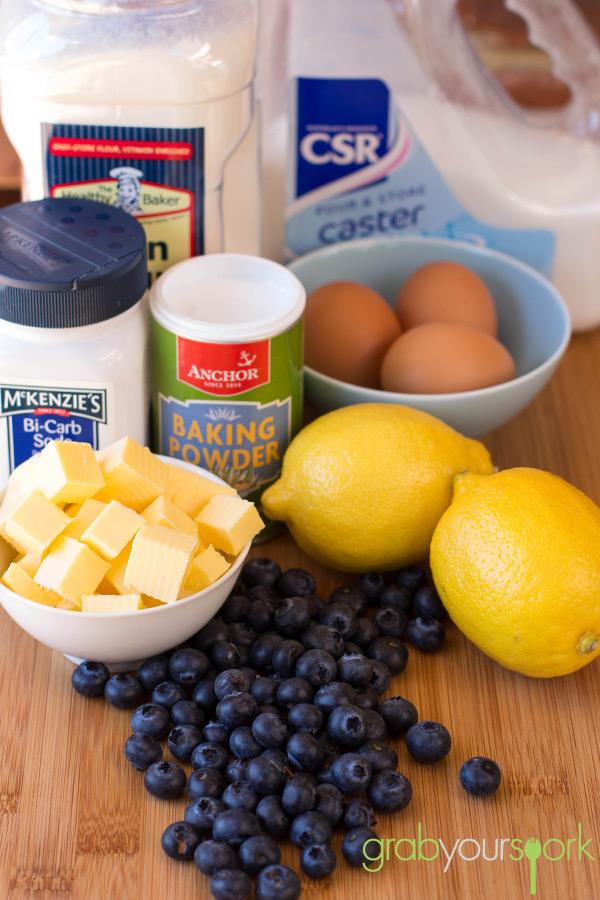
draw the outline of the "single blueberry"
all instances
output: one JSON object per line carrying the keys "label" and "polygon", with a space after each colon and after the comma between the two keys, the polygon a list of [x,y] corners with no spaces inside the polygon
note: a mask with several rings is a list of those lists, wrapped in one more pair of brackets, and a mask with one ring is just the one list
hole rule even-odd
{"label": "single blueberry", "polygon": [[346,648],[346,652],[337,660],[337,680],[347,683],[355,687],[361,687],[368,684],[373,674],[373,661],[361,653],[349,653]]}
{"label": "single blueberry", "polygon": [[231,729],[217,720],[213,720],[205,724],[202,730],[203,741],[213,744],[220,744],[222,747],[229,748]]}
{"label": "single blueberry", "polygon": [[237,855],[234,849],[228,844],[222,841],[210,840],[206,840],[198,846],[194,854],[194,862],[196,866],[204,875],[211,876],[217,871],[227,868],[234,868],[237,864]]}
{"label": "single blueberry", "polygon": [[316,789],[317,785],[316,779],[312,775],[305,773],[298,773],[288,780],[282,792],[282,805],[285,812],[294,817],[304,812],[311,810],[315,807],[317,799]]}
{"label": "single blueberry", "polygon": [[215,711],[218,700],[214,691],[214,687],[216,676],[209,675],[195,686],[192,699],[203,711],[205,714],[210,715]]}
{"label": "single blueberry", "polygon": [[151,693],[157,685],[164,681],[169,680],[169,658],[165,655],[158,655],[146,659],[139,666],[137,674],[138,679],[147,692]]}
{"label": "single blueberry", "polygon": [[285,771],[285,761],[283,765],[279,764],[272,756],[266,754],[262,754],[248,761],[246,769],[246,779],[257,793],[265,795],[277,794],[281,792],[287,780],[287,775]]}
{"label": "single blueberry", "polygon": [[381,706],[379,706],[377,710],[365,709],[363,710],[365,714],[367,722],[367,739],[372,740],[385,741],[388,731],[388,729],[385,721],[379,713]]}
{"label": "single blueberry", "polygon": [[236,646],[232,643],[228,641],[222,641],[216,643],[213,647],[210,654],[210,660],[218,671],[239,667],[240,663],[240,654]]}
{"label": "single blueberry", "polygon": [[315,844],[330,844],[332,836],[332,827],[330,823],[323,815],[318,812],[313,810],[300,814],[294,818],[290,830],[290,838],[297,847],[301,848]]}
{"label": "single blueberry", "polygon": [[365,651],[367,656],[373,660],[381,661],[387,665],[392,675],[398,675],[405,669],[408,658],[408,652],[405,646],[398,638],[382,635],[369,644]]}
{"label": "single blueberry", "polygon": [[420,588],[415,592],[413,600],[413,606],[416,616],[428,618],[434,618],[442,621],[446,615],[446,610],[435,588],[430,586],[425,586]]}
{"label": "single blueberry", "polygon": [[399,638],[403,635],[407,627],[408,620],[406,615],[403,611],[391,606],[377,608],[373,616],[373,620],[379,628],[381,635]]}
{"label": "single blueberry", "polygon": [[260,833],[260,825],[255,813],[239,808],[224,809],[216,818],[213,825],[213,839],[224,841],[236,849],[247,839]]}
{"label": "single blueberry", "polygon": [[314,692],[312,687],[309,682],[302,678],[295,677],[287,679],[280,684],[277,693],[277,704],[286,713],[295,705],[299,703],[309,703],[313,700]]}
{"label": "single blueberry", "polygon": [[497,790],[501,782],[501,771],[497,763],[490,758],[478,756],[466,760],[462,765],[459,774],[459,779],[462,786],[467,792],[476,796],[489,796]]}
{"label": "single blueberry", "polygon": [[212,742],[199,742],[193,749],[191,756],[191,761],[193,769],[206,768],[214,768],[222,772],[226,767],[229,761],[229,755],[226,749],[220,744]]}
{"label": "single blueberry", "polygon": [[297,874],[291,869],[280,864],[266,866],[258,874],[255,885],[255,900],[298,900],[301,892],[301,883]]}
{"label": "single blueberry", "polygon": [[273,666],[272,662],[274,653],[278,646],[283,642],[284,638],[280,635],[274,632],[267,632],[256,640],[251,649],[250,656],[251,664],[258,670],[264,673],[268,673],[273,671]]}
{"label": "single blueberry", "polygon": [[407,778],[399,772],[391,770],[385,770],[375,773],[367,789],[367,798],[374,808],[386,813],[394,813],[406,808],[412,799],[412,786]]}
{"label": "single blueberry", "polygon": [[245,621],[250,605],[250,601],[246,596],[239,594],[231,594],[226,600],[220,610],[220,616],[223,621],[229,625],[236,623]]}
{"label": "single blueberry", "polygon": [[291,765],[300,770],[306,772],[316,772],[322,765],[325,758],[325,749],[321,743],[311,734],[307,732],[297,732],[292,735],[288,741],[286,747],[286,754]]}
{"label": "single blueberry", "polygon": [[328,626],[333,628],[341,634],[344,640],[350,640],[356,631],[358,624],[357,614],[349,605],[344,602],[338,602],[332,603],[330,599],[329,604],[325,606],[320,610],[318,619],[320,624]]}
{"label": "single blueberry", "polygon": [[348,752],[337,757],[332,764],[331,771],[333,782],[341,791],[352,794],[362,793],[368,786],[371,780],[372,772],[369,762],[358,753]]}
{"label": "single blueberry", "polygon": [[173,799],[179,796],[184,790],[186,783],[186,774],[182,767],[177,763],[166,761],[162,761],[151,764],[144,775],[144,785],[147,791],[153,796],[158,799]]}
{"label": "single blueberry", "polygon": [[363,616],[367,610],[370,602],[368,594],[358,585],[344,585],[333,590],[328,599],[328,603],[331,604],[342,602],[351,608],[357,616]]}
{"label": "single blueberry", "polygon": [[289,710],[288,717],[288,725],[296,732],[306,732],[316,736],[321,729],[324,721],[324,714],[318,707],[310,703],[298,703]]}
{"label": "single blueberry", "polygon": [[188,700],[180,700],[171,707],[170,712],[171,721],[175,725],[192,725],[199,729],[203,728],[205,721],[205,716],[203,711],[195,702]]}
{"label": "single blueberry", "polygon": [[125,757],[137,770],[146,770],[151,765],[159,761],[162,757],[162,750],[161,746],[154,738],[147,734],[143,733],[137,733],[130,736],[125,743],[124,748]]}
{"label": "single blueberry", "polygon": [[187,699],[187,695],[185,689],[182,685],[171,680],[167,680],[157,685],[153,690],[151,696],[151,702],[162,706],[169,711],[173,705],[181,700]]}
{"label": "single blueberry", "polygon": [[223,792],[221,799],[226,808],[235,809],[242,809],[254,812],[260,799],[260,795],[247,781],[239,780],[228,785]]}
{"label": "single blueberry", "polygon": [[374,740],[367,740],[358,748],[358,752],[370,763],[373,774],[381,771],[390,769],[395,770],[398,764],[398,756],[394,748],[387,744]]}
{"label": "single blueberry", "polygon": [[240,692],[235,694],[231,694],[218,702],[216,712],[218,720],[224,725],[231,728],[235,728],[241,725],[248,724],[253,721],[256,714],[258,705],[252,695],[247,692]]}
{"label": "single blueberry", "polygon": [[257,715],[251,725],[253,734],[255,738],[262,747],[272,749],[276,749],[284,746],[289,736],[288,730],[281,714],[264,712]]}
{"label": "single blueberry", "polygon": [[422,567],[415,565],[411,565],[401,569],[394,575],[394,583],[399,585],[405,587],[413,593],[425,584],[427,576],[425,571]]}
{"label": "single blueberry", "polygon": [[202,836],[208,836],[212,834],[212,829],[214,818],[226,808],[220,799],[211,797],[201,797],[191,801],[186,808],[184,814],[184,819],[195,827],[196,831]]}
{"label": "single blueberry", "polygon": [[277,579],[275,587],[282,597],[302,596],[316,593],[316,583],[314,577],[307,571],[301,568],[291,568],[281,573]]}
{"label": "single blueberry", "polygon": [[85,697],[94,697],[101,696],[104,692],[105,686],[110,677],[110,673],[107,667],[103,663],[87,660],[83,660],[74,670],[71,677],[72,686],[75,691]]}
{"label": "single blueberry", "polygon": [[386,585],[385,577],[379,572],[372,571],[362,575],[358,582],[358,587],[361,588],[368,597],[371,602],[375,602],[383,589]]}
{"label": "single blueberry", "polygon": [[390,584],[383,589],[379,596],[379,604],[383,607],[394,607],[407,614],[411,610],[413,603],[413,592],[406,587],[396,584]]}
{"label": "single blueberry", "polygon": [[344,749],[351,749],[359,747],[366,739],[367,731],[367,722],[363,710],[357,706],[342,705],[332,710],[327,721],[327,731],[332,740],[340,747]]}
{"label": "single blueberry", "polygon": [[133,733],[144,733],[157,740],[162,740],[169,732],[171,725],[171,718],[168,711],[164,707],[157,704],[144,704],[136,709],[133,713],[131,719],[131,725]]}
{"label": "single blueberry", "polygon": [[378,707],[378,713],[384,721],[390,734],[393,735],[401,735],[406,733],[418,720],[418,713],[416,707],[408,700],[399,696],[385,699]]}
{"label": "single blueberry", "polygon": [[291,823],[291,817],[284,811],[281,801],[281,797],[276,795],[268,795],[261,799],[256,809],[256,815],[260,824],[264,831],[276,838],[283,838],[288,835]]}
{"label": "single blueberry", "polygon": [[224,771],[225,780],[229,784],[239,780],[247,780],[247,770],[251,760],[245,759],[235,758],[229,762]]}
{"label": "single blueberry", "polygon": [[317,799],[315,810],[325,817],[332,826],[336,826],[343,819],[345,808],[345,801],[342,793],[334,784],[319,784],[316,789]]}
{"label": "single blueberry", "polygon": [[314,880],[317,880],[325,878],[332,874],[335,869],[337,862],[336,854],[330,846],[326,844],[313,844],[302,849],[300,857],[300,865],[303,873],[308,877]]}
{"label": "single blueberry", "polygon": [[194,647],[209,655],[216,643],[229,641],[230,637],[230,631],[227,624],[217,619],[212,618],[198,633],[192,637],[191,642]]}
{"label": "single blueberry", "polygon": [[167,740],[169,749],[173,756],[180,761],[185,762],[190,761],[194,750],[202,741],[202,735],[199,729],[192,725],[177,725],[169,732]]}
{"label": "single blueberry", "polygon": [[177,860],[188,860],[192,859],[201,839],[199,834],[193,825],[187,821],[179,821],[173,823],[166,828],[161,838],[161,846],[165,853],[171,858]]}
{"label": "single blueberry", "polygon": [[275,629],[286,638],[290,638],[301,633],[307,627],[310,620],[310,614],[308,604],[301,596],[289,596],[282,601],[274,612],[273,623]]}
{"label": "single blueberry", "polygon": [[442,759],[451,751],[451,738],[446,728],[439,723],[431,721],[421,721],[412,726],[406,734],[406,745],[409,752],[418,762],[432,764]]}
{"label": "single blueberry", "polygon": [[372,711],[378,710],[379,702],[379,695],[371,685],[366,685],[364,686],[355,688],[356,696],[356,701],[355,705],[359,707],[364,711],[368,709]]}
{"label": "single blueberry", "polygon": [[372,806],[366,799],[356,797],[351,799],[347,807],[344,817],[344,825],[348,831],[357,828],[370,828],[377,823],[374,810]]}
{"label": "single blueberry", "polygon": [[113,706],[119,709],[125,709],[135,707],[139,705],[143,699],[144,691],[142,686],[136,677],[128,673],[117,673],[109,678],[104,687],[104,695],[107,701]]}
{"label": "single blueberry", "polygon": [[445,635],[445,629],[442,623],[438,619],[430,617],[417,617],[409,622],[406,631],[406,635],[409,642],[418,649],[424,652],[433,652],[437,650],[443,642]]}
{"label": "single blueberry", "polygon": [[255,876],[266,866],[280,863],[281,858],[281,852],[277,843],[273,838],[265,835],[256,835],[243,842],[240,847],[238,853],[240,863],[245,872],[251,876]]}
{"label": "single blueberry", "polygon": [[270,558],[263,558],[255,557],[245,562],[241,571],[241,576],[244,586],[249,589],[257,585],[268,587],[274,587],[278,579],[281,574],[281,570],[278,564]]}
{"label": "single blueberry", "polygon": [[250,687],[250,692],[257,702],[258,706],[275,704],[276,700],[276,695],[279,684],[268,676],[260,676],[253,681]]}
{"label": "single blueberry", "polygon": [[316,623],[308,628],[301,636],[302,642],[307,650],[317,649],[325,651],[329,653],[337,660],[344,653],[344,640],[341,634],[333,627],[320,623]]}
{"label": "single blueberry", "polygon": [[218,769],[205,767],[194,770],[187,780],[186,788],[188,795],[192,800],[202,797],[212,797],[220,799],[225,788],[225,781],[223,776]]}
{"label": "single blueberry", "polygon": [[191,647],[187,647],[182,649],[175,651],[170,658],[169,663],[169,673],[172,680],[185,686],[194,686],[204,678],[208,672],[210,667],[210,662],[208,656],[202,651]]}
{"label": "single blueberry", "polygon": [[250,725],[245,725],[232,729],[229,740],[229,747],[232,753],[238,758],[250,759],[260,755],[264,749],[256,740],[254,736]]}
{"label": "single blueberry", "polygon": [[365,864],[369,864],[375,856],[375,852],[372,846],[369,845],[370,840],[374,842],[377,847],[380,843],[376,834],[369,827],[359,827],[353,829],[346,834],[342,842],[342,853],[346,861],[353,867],[361,867]]}
{"label": "single blueberry", "polygon": [[360,617],[357,620],[357,627],[352,638],[353,642],[363,650],[376,638],[380,636],[380,632],[378,627],[375,623],[372,618]]}
{"label": "single blueberry", "polygon": [[344,682],[339,681],[335,681],[324,685],[315,693],[313,701],[314,705],[325,715],[329,715],[335,708],[341,705],[356,705],[356,692],[352,686]]}

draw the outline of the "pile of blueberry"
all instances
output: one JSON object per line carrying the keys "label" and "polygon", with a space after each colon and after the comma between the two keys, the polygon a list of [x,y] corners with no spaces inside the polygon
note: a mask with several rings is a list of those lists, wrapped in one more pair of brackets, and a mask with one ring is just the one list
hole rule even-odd
{"label": "pile of blueberry", "polygon": [[[412,786],[397,769],[398,756],[385,737],[406,735],[406,747],[417,761],[433,764],[449,753],[452,739],[442,724],[419,720],[415,705],[401,697],[379,700],[406,665],[409,653],[401,637],[423,651],[437,650],[444,638],[444,608],[421,567],[412,566],[398,571],[390,584],[380,573],[367,573],[354,585],[334,589],[327,603],[317,593],[313,576],[303,569],[282,570],[273,560],[257,557],[246,562],[234,590],[216,617],[180,648],[144,661],[136,674],[110,674],[102,663],[85,661],[72,672],[73,689],[86,696],[104,695],[112,705],[124,709],[136,707],[131,718],[132,733],[125,745],[125,756],[135,768],[145,771],[144,786],[154,798],[175,799],[186,789],[190,802],[182,820],[169,825],[162,837],[162,849],[174,860],[193,860],[200,871],[210,877],[211,891],[216,900],[244,900],[250,893],[254,876],[256,900],[297,900],[301,883],[296,873],[282,864],[276,839],[288,837],[301,850],[300,863],[304,875],[317,880],[331,875],[337,863],[331,843],[333,827],[344,825],[343,856],[354,867],[366,862],[365,843],[375,837],[376,812],[395,813],[411,802]],[[493,761],[479,756],[462,765],[460,781],[470,793],[491,794],[500,784],[500,771]],[[176,762],[162,759],[163,738]],[[182,764],[192,764],[189,777]]]}

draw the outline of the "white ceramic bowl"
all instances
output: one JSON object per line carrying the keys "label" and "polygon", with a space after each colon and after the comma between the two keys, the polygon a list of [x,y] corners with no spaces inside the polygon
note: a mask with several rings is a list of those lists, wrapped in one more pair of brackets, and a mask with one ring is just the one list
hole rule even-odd
{"label": "white ceramic bowl", "polygon": [[305,367],[304,382],[306,401],[316,412],[324,413],[342,406],[368,402],[396,403],[419,409],[434,415],[467,436],[478,437],[500,426],[521,411],[539,392],[551,377],[567,347],[570,336],[570,318],[565,302],[551,283],[534,269],[503,253],[473,244],[435,237],[406,237],[357,240],[315,251],[295,261],[289,266],[303,284],[308,294],[328,281],[353,280],[375,288],[391,306],[403,281],[419,267],[437,260],[451,260],[465,265],[477,273],[488,286],[497,307],[500,340],[514,357],[517,375],[513,380],[493,387],[465,392],[442,394],[411,394],[387,392],[346,383]]}
{"label": "white ceramic bowl", "polygon": [[[147,657],[172,648],[190,637],[207,623],[217,612],[231,591],[250,548],[249,542],[229,570],[214,584],[192,596],[164,606],[124,613],[82,613],[54,608],[23,598],[0,583],[0,604],[16,623],[38,641],[63,653],[74,661],[88,659],[105,662],[112,671],[136,668],[138,663]],[[179,460],[158,456],[166,462],[186,468],[212,481],[221,482],[219,478],[205,470]]]}

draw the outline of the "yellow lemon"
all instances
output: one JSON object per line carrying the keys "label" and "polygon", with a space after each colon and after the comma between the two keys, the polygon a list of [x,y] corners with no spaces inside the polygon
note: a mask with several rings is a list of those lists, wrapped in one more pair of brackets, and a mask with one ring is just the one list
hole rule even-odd
{"label": "yellow lemon", "polygon": [[430,560],[435,585],[452,619],[466,636],[489,656],[509,669],[534,677],[550,677],[570,673],[587,664],[600,653],[600,509],[580,491],[557,476],[533,468],[514,468],[485,477],[467,473],[456,477],[453,503],[440,519],[432,538]]}
{"label": "yellow lemon", "polygon": [[453,476],[467,467],[482,473],[492,473],[492,466],[488,452],[482,444],[464,437],[439,420],[423,412],[393,404],[360,404],[342,408],[321,416],[301,430],[291,443],[284,456],[280,479],[263,492],[261,502],[265,513],[272,519],[285,521],[299,546],[317,561],[343,571],[389,570],[414,563],[426,557],[435,525],[451,501]]}

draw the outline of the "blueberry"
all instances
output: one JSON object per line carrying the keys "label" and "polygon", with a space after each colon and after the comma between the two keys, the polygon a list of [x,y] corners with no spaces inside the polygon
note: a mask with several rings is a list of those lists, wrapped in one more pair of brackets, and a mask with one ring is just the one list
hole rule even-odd
{"label": "blueberry", "polygon": [[72,686],[75,691],[85,697],[94,697],[101,696],[104,692],[104,688],[110,677],[110,673],[107,667],[103,663],[94,661],[84,660],[74,670],[71,677]]}
{"label": "blueberry", "polygon": [[390,769],[395,770],[398,764],[398,757],[396,752],[390,745],[374,740],[368,740],[359,746],[358,752],[370,763],[373,774],[381,771]]}
{"label": "blueberry", "polygon": [[289,830],[291,823],[291,819],[283,808],[280,797],[276,795],[269,795],[264,797],[260,800],[255,812],[261,827],[269,834],[278,838],[284,838],[289,834]]}
{"label": "blueberry", "polygon": [[360,617],[357,620],[357,626],[352,639],[354,643],[364,650],[374,639],[380,636],[380,632],[378,627],[372,618]]}
{"label": "blueberry", "polygon": [[224,771],[225,779],[229,784],[239,780],[247,780],[247,770],[251,760],[246,759],[234,758],[227,765]]}
{"label": "blueberry", "polygon": [[332,874],[335,869],[337,862],[336,855],[332,848],[328,845],[324,844],[319,845],[315,844],[304,848],[301,852],[300,859],[300,865],[303,873],[308,877],[314,880],[322,879],[327,877]]}
{"label": "blueberry", "polygon": [[328,599],[329,604],[341,602],[345,604],[351,608],[357,616],[363,616],[367,610],[369,605],[369,595],[358,585],[351,586],[345,585],[335,589],[330,595]]}
{"label": "blueberry", "polygon": [[147,692],[151,693],[157,685],[164,681],[169,680],[169,658],[165,655],[158,655],[144,660],[139,667],[137,674],[138,679]]}
{"label": "blueberry", "polygon": [[305,646],[297,640],[293,639],[286,639],[276,649],[272,657],[272,663],[274,670],[284,677],[289,677],[294,675],[297,660],[305,653]]}
{"label": "blueberry", "polygon": [[214,690],[218,700],[222,700],[227,696],[233,693],[248,692],[252,683],[250,678],[247,673],[238,668],[232,668],[221,672],[216,677],[214,683]]}
{"label": "blueberry", "polygon": [[279,684],[268,676],[260,676],[253,681],[250,687],[250,692],[257,702],[258,706],[265,705],[270,705],[276,703],[276,695]]}
{"label": "blueberry", "polygon": [[282,792],[282,805],[285,812],[294,817],[302,813],[313,809],[316,804],[317,798],[316,790],[317,784],[316,780],[312,775],[305,773],[298,773],[288,780]]}
{"label": "blueberry", "polygon": [[258,599],[251,602],[246,617],[246,624],[258,633],[263,633],[272,629],[274,620],[274,608],[265,600]]}
{"label": "blueberry", "polygon": [[412,786],[408,779],[399,772],[390,769],[377,772],[373,777],[367,789],[367,797],[374,808],[386,813],[394,813],[406,808],[412,799]]}
{"label": "blueberry", "polygon": [[235,644],[241,654],[242,648],[250,648],[258,636],[257,631],[245,622],[230,623],[230,631],[231,643]]}
{"label": "blueberry", "polygon": [[388,731],[387,725],[380,713],[381,706],[379,706],[377,710],[365,709],[363,710],[365,714],[367,722],[367,739],[370,740],[385,741]]}
{"label": "blueberry", "polygon": [[358,620],[356,613],[349,605],[343,602],[337,602],[333,603],[330,601],[328,605],[324,606],[319,613],[319,623],[333,628],[341,634],[344,640],[350,640],[357,628]]}
{"label": "blueberry", "polygon": [[406,734],[406,745],[409,752],[418,762],[427,763],[434,763],[445,757],[451,749],[451,738],[446,728],[441,724],[431,721],[421,721],[411,727]]}
{"label": "blueberry", "polygon": [[317,771],[316,776],[319,785],[331,785],[335,786],[331,769],[334,761],[341,755],[338,753],[331,753],[326,756],[326,759],[322,767]]}
{"label": "blueberry", "polygon": [[340,705],[355,705],[356,701],[356,693],[350,684],[338,681],[335,681],[322,686],[316,693],[313,700],[314,705],[325,715],[329,715],[330,712]]}
{"label": "blueberry", "polygon": [[406,615],[403,611],[391,606],[381,607],[374,612],[373,619],[380,631],[381,635],[386,636],[401,637],[404,633],[407,627],[408,620]]}
{"label": "blueberry", "polygon": [[214,687],[216,676],[209,675],[195,686],[192,699],[208,716],[215,711],[218,700],[214,691]]}
{"label": "blueberry", "polygon": [[335,629],[327,625],[318,623],[311,626],[301,635],[302,642],[307,650],[316,649],[328,651],[336,660],[344,653],[344,640],[341,634]]}
{"label": "blueberry", "polygon": [[187,698],[185,688],[181,685],[171,680],[167,680],[157,685],[153,690],[151,696],[151,702],[162,706],[168,710],[176,703]]}
{"label": "blueberry", "polygon": [[386,724],[388,730],[391,735],[401,735],[406,733],[418,720],[418,713],[416,707],[408,700],[399,696],[385,699],[379,706],[377,711]]}
{"label": "blueberry", "polygon": [[187,821],[178,821],[168,826],[163,833],[161,840],[161,846],[165,853],[171,858],[177,860],[189,860],[194,857],[194,853],[200,842],[200,835],[192,824]]}
{"label": "blueberry", "polygon": [[323,712],[319,708],[312,704],[308,703],[298,703],[289,710],[288,717],[288,725],[296,732],[306,732],[315,736],[322,727],[324,720]]}
{"label": "blueberry", "polygon": [[271,755],[263,754],[248,761],[246,772],[246,779],[251,786],[260,794],[268,795],[280,793],[282,791],[287,779],[284,767],[277,762]]}
{"label": "blueberry", "polygon": [[237,863],[237,855],[234,849],[223,841],[207,840],[200,844],[197,848],[194,854],[194,862],[196,866],[204,875],[211,876],[217,871],[226,868],[234,868]]}
{"label": "blueberry", "polygon": [[104,695],[107,701],[113,706],[119,709],[125,709],[135,707],[139,705],[143,699],[144,691],[142,686],[136,677],[128,673],[118,673],[109,677],[104,686]]}
{"label": "blueberry", "polygon": [[260,825],[255,813],[239,808],[225,809],[216,818],[213,825],[213,839],[224,841],[236,849],[247,839],[260,833]]}
{"label": "blueberry", "polygon": [[274,587],[281,573],[279,565],[271,559],[257,557],[246,561],[242,567],[241,574],[242,582],[246,588],[251,588],[257,585],[268,587]]}
{"label": "blueberry", "polygon": [[257,639],[251,649],[250,659],[253,666],[260,671],[267,673],[273,670],[272,660],[275,651],[284,640],[282,636],[274,632],[268,632]]}
{"label": "blueberry", "polygon": [[256,740],[254,736],[250,725],[244,725],[233,729],[230,735],[229,742],[229,747],[231,751],[236,757],[250,759],[260,755],[264,748]]}
{"label": "blueberry", "polygon": [[337,757],[332,764],[331,771],[333,782],[341,791],[353,794],[361,793],[367,788],[372,776],[372,771],[369,762],[358,753],[348,752]]}
{"label": "blueberry", "polygon": [[379,604],[383,607],[393,607],[407,614],[411,610],[413,603],[413,593],[407,587],[396,584],[392,584],[386,586],[379,595]]}
{"label": "blueberry", "polygon": [[228,785],[223,792],[221,799],[225,806],[232,809],[242,809],[254,812],[261,796],[246,780],[239,780]]}
{"label": "blueberry", "polygon": [[386,663],[378,659],[373,659],[373,673],[369,682],[369,686],[373,688],[378,696],[384,694],[390,686],[392,675],[390,668]]}
{"label": "blueberry", "polygon": [[277,607],[283,598],[279,592],[273,587],[259,585],[255,585],[247,590],[247,594],[252,606],[256,601],[264,602],[274,611]]}
{"label": "blueberry", "polygon": [[288,730],[282,717],[273,713],[262,713],[257,715],[252,724],[252,732],[255,738],[261,746],[265,748],[276,749],[284,746],[288,738]]}
{"label": "blueberry", "polygon": [[137,734],[144,733],[157,740],[161,740],[168,734],[171,724],[171,718],[168,711],[163,707],[157,704],[144,704],[136,709],[132,715],[131,720],[132,731]]}
{"label": "blueberry", "polygon": [[274,612],[273,623],[276,630],[282,635],[287,638],[293,637],[304,631],[308,625],[310,620],[310,613],[308,604],[304,598],[300,596],[289,596],[282,601]]}
{"label": "blueberry", "polygon": [[479,756],[468,759],[462,765],[459,774],[459,779],[462,786],[467,792],[476,796],[489,796],[497,790],[501,782],[501,771],[497,763],[489,758]]}
{"label": "blueberry", "polygon": [[421,567],[417,565],[411,565],[401,569],[394,575],[394,583],[405,587],[413,593],[421,587],[425,585],[427,576],[425,570]]}
{"label": "blueberry", "polygon": [[151,765],[159,761],[162,757],[162,750],[161,746],[154,738],[147,734],[143,733],[137,733],[131,735],[125,743],[124,748],[125,757],[137,770],[146,770]]}
{"label": "blueberry", "polygon": [[220,744],[212,742],[199,742],[193,749],[191,756],[191,761],[193,769],[206,768],[214,768],[222,772],[226,767],[229,761],[229,756],[227,750]]}
{"label": "blueberry", "polygon": [[240,692],[235,694],[231,694],[226,697],[217,704],[216,714],[219,721],[224,725],[231,728],[235,728],[252,722],[256,714],[258,704],[252,695],[246,692]]}
{"label": "blueberry", "polygon": [[180,684],[187,686],[194,686],[205,677],[210,667],[210,661],[205,653],[192,647],[186,647],[186,648],[175,651],[170,658],[169,663],[169,671],[171,679]]}
{"label": "blueberry", "polygon": [[216,644],[220,642],[229,641],[230,637],[230,631],[227,624],[217,619],[212,619],[190,640],[194,647],[209,655]]}
{"label": "blueberry", "polygon": [[237,668],[240,664],[240,654],[236,646],[232,643],[228,641],[222,641],[215,644],[212,649],[210,655],[210,659],[217,670],[221,671],[232,668]]}
{"label": "blueberry", "polygon": [[245,621],[250,605],[250,600],[245,596],[241,594],[231,594],[226,600],[220,610],[221,620],[229,625],[236,623]]}
{"label": "blueberry", "polygon": [[255,876],[266,866],[280,863],[281,858],[281,853],[278,845],[272,837],[262,835],[258,835],[247,839],[241,844],[238,853],[240,863],[245,872],[251,876]]}
{"label": "blueberry", "polygon": [[[376,833],[367,827],[359,827],[353,829],[346,834],[342,842],[342,853],[346,861],[353,867],[362,867],[366,862],[367,866],[371,860],[368,858],[373,856],[372,848],[366,842],[373,840],[379,844]],[[365,854],[365,844],[367,844],[366,849],[367,856]]]}
{"label": "blueberry", "polygon": [[186,774],[182,767],[177,763],[166,761],[162,761],[151,764],[144,775],[144,785],[147,791],[154,797],[161,799],[173,799],[179,796],[184,790],[186,783]]}
{"label": "blueberry", "polygon": [[337,666],[336,661],[331,654],[323,650],[313,649],[307,651],[297,660],[295,673],[296,677],[303,678],[316,690],[324,684],[332,682],[336,679],[337,671]]}
{"label": "blueberry", "polygon": [[385,577],[379,572],[369,572],[362,575],[358,582],[358,586],[368,597],[371,602],[375,602],[381,592],[386,585]]}
{"label": "blueberry", "polygon": [[392,675],[398,675],[405,669],[408,658],[408,652],[405,646],[398,638],[382,635],[369,644],[366,650],[366,654],[369,658],[383,662],[388,666]]}
{"label": "blueberry", "polygon": [[337,660],[337,680],[345,682],[354,686],[363,686],[368,684],[373,674],[373,661],[369,659],[363,654],[349,653],[347,651]]}
{"label": "blueberry", "polygon": [[246,900],[251,891],[252,883],[248,875],[239,868],[226,868],[217,870],[211,877],[209,885],[212,896],[217,900]]}
{"label": "blueberry", "polygon": [[186,808],[184,814],[184,818],[186,822],[190,822],[201,836],[207,836],[212,834],[212,829],[214,818],[226,808],[219,798],[205,797],[201,797],[191,801]]}
{"label": "blueberry", "polygon": [[277,579],[275,586],[282,597],[302,596],[316,593],[316,583],[314,577],[307,571],[301,568],[290,568],[282,573]]}
{"label": "blueberry", "polygon": [[192,725],[198,729],[202,729],[205,722],[205,716],[203,711],[194,701],[182,700],[174,704],[170,710],[170,717],[174,725]]}
{"label": "blueberry", "polygon": [[377,823],[374,810],[371,804],[366,800],[362,798],[353,798],[348,805],[344,817],[344,825],[348,831],[357,828],[370,828]]}
{"label": "blueberry", "polygon": [[429,586],[425,586],[420,588],[415,592],[413,600],[413,606],[416,616],[437,619],[442,621],[446,614],[446,610],[435,588]]}
{"label": "blueberry", "polygon": [[378,709],[379,703],[379,698],[377,693],[371,685],[367,685],[365,686],[355,688],[356,694],[356,705],[360,707],[363,711],[368,709],[373,711]]}
{"label": "blueberry", "polygon": [[295,817],[291,825],[290,832],[290,837],[292,841],[297,847],[301,848],[315,844],[329,844],[332,837],[332,827],[329,821],[321,814],[315,811],[308,811]]}
{"label": "blueberry", "polygon": [[445,630],[443,625],[438,619],[430,617],[417,617],[409,622],[406,632],[406,636],[410,643],[418,649],[425,652],[432,652],[438,649],[441,645],[445,636]]}
{"label": "blueberry", "polygon": [[187,762],[191,759],[192,753],[197,746],[201,744],[202,740],[202,735],[199,729],[192,725],[176,725],[169,733],[167,741],[169,749],[173,756],[180,761]]}
{"label": "blueberry", "polygon": [[280,684],[277,693],[277,704],[285,713],[294,706],[299,703],[309,703],[313,700],[314,692],[312,686],[305,679],[294,677],[286,680]]}
{"label": "blueberry", "polygon": [[204,767],[194,770],[187,780],[186,790],[191,800],[203,797],[212,797],[220,799],[225,788],[225,781],[223,776],[219,770],[215,768]]}
{"label": "blueberry", "polygon": [[324,761],[325,755],[325,750],[322,744],[312,735],[307,732],[299,732],[292,735],[287,743],[286,750],[287,757],[292,765],[296,768],[306,772],[314,772],[320,768]]}
{"label": "blueberry", "polygon": [[327,721],[327,731],[332,740],[340,747],[344,749],[350,749],[357,748],[366,740],[367,724],[363,710],[356,706],[349,706],[343,705],[332,710]]}
{"label": "blueberry", "polygon": [[319,784],[316,789],[317,799],[315,811],[323,815],[332,826],[336,826],[343,819],[345,808],[345,801],[342,793],[334,784]]}
{"label": "blueberry", "polygon": [[298,875],[291,869],[280,864],[265,867],[258,874],[255,885],[255,900],[297,900],[301,892],[301,884]]}

